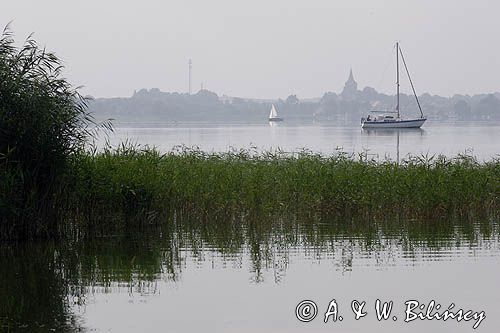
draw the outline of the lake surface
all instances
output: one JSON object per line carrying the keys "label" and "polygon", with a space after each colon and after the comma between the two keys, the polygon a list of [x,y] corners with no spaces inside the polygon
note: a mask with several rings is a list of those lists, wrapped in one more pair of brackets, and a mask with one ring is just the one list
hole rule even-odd
{"label": "lake surface", "polygon": [[364,130],[357,126],[339,126],[315,124],[305,125],[281,123],[254,125],[189,124],[117,124],[115,131],[110,137],[110,142],[114,145],[125,140],[135,143],[153,145],[164,151],[169,151],[177,145],[196,146],[205,151],[225,152],[232,148],[241,149],[274,150],[278,148],[290,152],[298,151],[304,148],[316,152],[330,154],[342,151],[351,154],[367,153],[370,157],[380,160],[387,158],[397,161],[398,151],[401,159],[410,155],[443,154],[450,157],[465,153],[471,154],[482,160],[488,160],[499,155],[500,122],[492,123],[435,123],[429,121],[420,130]]}
{"label": "lake surface", "polygon": [[[500,234],[498,220],[487,218],[464,222],[435,219],[431,221],[399,221],[375,224],[364,221],[320,221],[278,220],[272,222],[234,223],[227,221],[204,223],[197,221],[168,221],[159,229],[70,242],[3,246],[0,259],[3,268],[0,292],[1,323],[34,332],[55,329],[59,331],[120,332],[302,332],[306,331],[321,332],[471,332],[474,321],[416,321],[405,323],[405,301],[414,300],[427,304],[433,300],[447,308],[453,303],[458,308],[487,314],[476,331],[495,332],[500,325],[500,291],[498,287],[500,272]],[[302,300],[313,300],[318,306],[318,315],[312,322],[304,323],[295,318],[296,307]],[[375,313],[376,299],[394,302],[391,318],[378,322]],[[329,303],[335,298],[342,321],[323,323],[323,317]],[[366,317],[356,321],[350,307],[353,300],[366,301]]]}

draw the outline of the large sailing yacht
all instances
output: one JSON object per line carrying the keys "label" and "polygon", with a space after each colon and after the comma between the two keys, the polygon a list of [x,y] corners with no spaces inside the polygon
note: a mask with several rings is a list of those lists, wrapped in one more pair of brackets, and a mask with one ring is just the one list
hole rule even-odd
{"label": "large sailing yacht", "polygon": [[[396,84],[397,90],[397,99],[396,110],[387,112],[373,111],[370,113],[380,113],[375,115],[370,114],[365,118],[360,119],[362,128],[420,128],[426,120],[420,104],[403,55],[398,43],[396,43],[396,62],[397,80]],[[413,91],[421,115],[420,118],[403,118],[400,113],[399,92],[400,85],[399,78],[399,55],[401,57]]]}

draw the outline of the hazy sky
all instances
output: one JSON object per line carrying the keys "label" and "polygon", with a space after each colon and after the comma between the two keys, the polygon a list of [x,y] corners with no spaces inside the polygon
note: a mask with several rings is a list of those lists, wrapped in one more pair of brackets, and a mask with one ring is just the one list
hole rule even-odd
{"label": "hazy sky", "polygon": [[36,39],[63,59],[67,68],[66,75],[74,84],[86,86],[83,92],[99,97],[130,96],[135,89],[156,87],[166,91],[188,91],[188,58],[193,60],[193,85],[195,92],[203,81],[206,89],[233,96],[272,98],[297,94],[299,98],[320,96],[327,91],[340,92],[352,66],[359,88],[371,86],[382,92],[394,92],[393,44],[399,39],[419,94],[425,92],[448,96],[456,93],[467,94],[500,91],[500,0],[401,0],[397,1],[365,0],[282,0],[209,0],[124,1],[106,0],[69,1],[57,0],[42,1],[4,0],[0,11],[0,25],[13,20],[12,27],[19,43],[31,32],[35,32]]}

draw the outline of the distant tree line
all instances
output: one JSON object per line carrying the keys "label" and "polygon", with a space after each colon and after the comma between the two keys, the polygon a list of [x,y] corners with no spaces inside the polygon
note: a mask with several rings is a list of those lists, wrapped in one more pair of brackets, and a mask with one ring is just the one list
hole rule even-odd
{"label": "distant tree line", "polygon": [[[396,101],[395,96],[382,94],[369,86],[347,97],[342,94],[327,92],[321,98],[305,100],[301,100],[295,95],[290,95],[286,99],[264,100],[222,96],[207,90],[201,90],[195,94],[162,92],[158,89],[141,89],[128,98],[99,98],[91,102],[90,109],[97,119],[114,119],[118,122],[204,122],[257,123],[266,121],[272,104],[276,105],[279,115],[290,121],[312,121],[349,123],[358,122],[361,117],[371,111],[394,111]],[[426,93],[418,97],[424,113],[431,119],[464,121],[475,120],[500,120],[500,93],[473,95],[455,95],[451,98],[432,95]],[[404,116],[412,116],[420,114],[413,95],[400,94],[400,109]]]}

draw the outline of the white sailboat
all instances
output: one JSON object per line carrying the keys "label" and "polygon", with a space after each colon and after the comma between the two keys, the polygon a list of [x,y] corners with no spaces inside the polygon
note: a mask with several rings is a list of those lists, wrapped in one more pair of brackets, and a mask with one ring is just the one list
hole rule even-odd
{"label": "white sailboat", "polygon": [[[389,112],[372,111],[372,113],[381,113],[383,114],[373,115],[369,114],[368,117],[360,119],[362,128],[382,128],[386,129],[395,128],[420,128],[426,120],[422,110],[412,81],[402,52],[399,46],[399,43],[396,43],[396,60],[397,80],[396,84],[397,88],[397,102],[395,111]],[[400,54],[411,85],[417,104],[421,114],[420,118],[402,118],[400,114],[399,91],[400,86],[399,79],[399,58]],[[395,116],[391,114],[397,114]]]}
{"label": "white sailboat", "polygon": [[270,113],[269,118],[270,123],[271,122],[282,121],[284,121],[284,119],[279,117],[275,107],[273,103]]}

